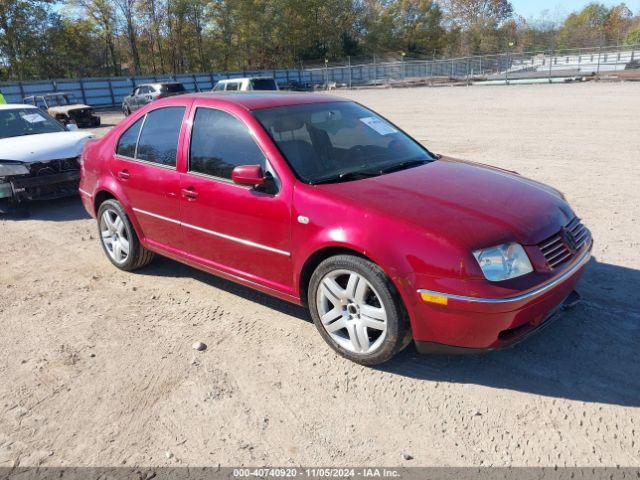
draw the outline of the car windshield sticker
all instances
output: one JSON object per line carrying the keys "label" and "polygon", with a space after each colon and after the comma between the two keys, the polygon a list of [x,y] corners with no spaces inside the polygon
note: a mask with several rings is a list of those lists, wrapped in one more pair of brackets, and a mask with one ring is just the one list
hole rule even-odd
{"label": "car windshield sticker", "polygon": [[375,131],[381,135],[387,135],[399,132],[390,125],[379,118],[373,117],[364,117],[359,120]]}
{"label": "car windshield sticker", "polygon": [[32,113],[34,114],[21,114],[21,117],[26,121],[33,124],[34,123],[44,122],[47,120],[43,116],[37,113]]}

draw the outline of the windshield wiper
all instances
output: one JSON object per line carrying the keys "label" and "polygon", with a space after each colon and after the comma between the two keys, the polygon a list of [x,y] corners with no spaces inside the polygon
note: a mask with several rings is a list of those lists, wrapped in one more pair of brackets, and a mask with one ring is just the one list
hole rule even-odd
{"label": "windshield wiper", "polygon": [[384,174],[402,170],[414,167],[423,165],[431,162],[431,160],[423,159],[418,160],[410,160],[406,161],[396,164],[377,170],[377,174]]}
{"label": "windshield wiper", "polygon": [[349,171],[333,176],[325,178],[321,178],[317,180],[311,181],[310,184],[315,185],[329,183],[336,183],[344,181],[354,180],[372,177],[377,176],[381,173],[359,170],[352,170],[354,171]]}

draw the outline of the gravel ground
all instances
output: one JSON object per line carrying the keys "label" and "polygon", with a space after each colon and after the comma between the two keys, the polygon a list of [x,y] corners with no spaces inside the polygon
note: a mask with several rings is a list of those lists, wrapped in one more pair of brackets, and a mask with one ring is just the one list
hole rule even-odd
{"label": "gravel ground", "polygon": [[[301,309],[163,258],[134,275],[115,270],[102,254],[95,228],[76,198],[32,206],[30,218],[0,217],[0,356],[0,466],[225,465],[321,465],[454,466],[479,465],[640,466],[640,313],[637,303],[640,287],[640,84],[591,84],[571,85],[371,90],[341,93],[376,109],[438,152],[512,169],[560,188],[595,235],[594,257],[582,282],[583,303],[540,334],[512,350],[475,357],[421,357],[411,347],[381,369],[364,368],[337,357],[323,342]],[[110,125],[120,120],[117,114],[104,114],[103,121]],[[202,353],[191,348],[197,340],[209,345]]]}

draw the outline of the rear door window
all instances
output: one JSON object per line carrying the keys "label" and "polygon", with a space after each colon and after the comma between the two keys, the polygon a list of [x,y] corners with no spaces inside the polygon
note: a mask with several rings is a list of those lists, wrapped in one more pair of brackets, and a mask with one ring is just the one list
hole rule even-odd
{"label": "rear door window", "polygon": [[266,160],[263,153],[256,143],[246,125],[234,116],[220,110],[200,107],[196,112],[191,138],[189,171],[226,179],[231,179],[231,175],[234,168],[241,165],[259,165],[266,170]]}
{"label": "rear door window", "polygon": [[178,140],[186,107],[169,107],[157,109],[152,111],[147,114],[140,136],[137,149],[136,159],[171,167],[175,167],[177,154]]}

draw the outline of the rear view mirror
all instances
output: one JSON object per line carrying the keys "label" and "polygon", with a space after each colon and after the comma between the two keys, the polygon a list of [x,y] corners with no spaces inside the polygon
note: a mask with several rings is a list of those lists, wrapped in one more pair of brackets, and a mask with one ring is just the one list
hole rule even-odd
{"label": "rear view mirror", "polygon": [[78,131],[78,127],[77,124],[73,123],[70,123],[66,125],[66,129],[69,131]]}
{"label": "rear view mirror", "polygon": [[266,180],[261,165],[242,165],[234,168],[232,172],[232,181],[238,185],[255,186],[264,185]]}

